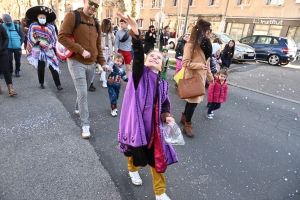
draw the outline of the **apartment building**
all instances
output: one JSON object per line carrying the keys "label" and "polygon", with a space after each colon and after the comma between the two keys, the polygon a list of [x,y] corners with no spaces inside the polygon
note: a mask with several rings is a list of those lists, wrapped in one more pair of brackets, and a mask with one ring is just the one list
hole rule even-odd
{"label": "apartment building", "polygon": [[[256,34],[261,34],[276,35],[293,38],[297,44],[300,43],[300,0],[139,0],[140,6],[139,25],[142,30],[147,30],[150,24],[158,27],[158,24],[155,20],[155,14],[161,11],[165,13],[166,17],[165,21],[162,23],[162,27],[166,25],[170,26],[172,32],[177,31],[179,35],[183,33],[184,24],[188,3],[190,3],[187,27],[188,32],[190,31],[198,18],[203,18],[211,22],[214,31],[219,32],[226,32],[236,39],[249,35]],[[118,19],[114,17],[114,13],[118,10],[112,4],[108,6],[104,6],[101,15],[102,18],[112,17],[114,23],[118,25]]]}

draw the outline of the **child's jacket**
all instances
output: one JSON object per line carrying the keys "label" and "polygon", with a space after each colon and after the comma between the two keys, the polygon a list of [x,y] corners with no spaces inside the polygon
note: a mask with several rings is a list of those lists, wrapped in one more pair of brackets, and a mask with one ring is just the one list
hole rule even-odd
{"label": "child's jacket", "polygon": [[226,80],[225,81],[222,85],[220,82],[220,81],[218,77],[216,77],[214,84],[210,84],[208,90],[208,102],[219,103],[227,102],[226,101],[227,97],[228,87]]}

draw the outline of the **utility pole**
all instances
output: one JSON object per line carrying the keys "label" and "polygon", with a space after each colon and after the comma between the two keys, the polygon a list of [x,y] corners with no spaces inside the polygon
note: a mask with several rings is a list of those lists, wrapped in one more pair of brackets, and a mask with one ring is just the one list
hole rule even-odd
{"label": "utility pole", "polygon": [[185,20],[184,28],[183,35],[186,33],[187,25],[187,21],[189,13],[189,11],[191,0],[188,1],[187,9],[186,13]]}

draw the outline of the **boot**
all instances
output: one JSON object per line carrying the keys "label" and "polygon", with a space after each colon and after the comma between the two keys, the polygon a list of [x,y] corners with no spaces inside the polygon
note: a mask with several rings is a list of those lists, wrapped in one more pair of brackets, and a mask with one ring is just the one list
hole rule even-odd
{"label": "boot", "polygon": [[186,120],[186,116],[183,112],[180,120],[180,122],[183,124],[185,124]]}
{"label": "boot", "polygon": [[185,132],[187,136],[192,137],[196,136],[195,135],[193,132],[192,127],[192,122],[185,122],[183,130],[183,132]]}
{"label": "boot", "polygon": [[10,96],[17,95],[17,93],[15,92],[12,84],[9,84],[7,85],[9,93]]}

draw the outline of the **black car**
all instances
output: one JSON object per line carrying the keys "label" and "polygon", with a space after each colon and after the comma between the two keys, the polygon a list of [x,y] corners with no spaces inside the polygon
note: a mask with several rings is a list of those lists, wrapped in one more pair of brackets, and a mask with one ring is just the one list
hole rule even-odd
{"label": "black car", "polygon": [[296,60],[297,47],[296,46],[295,42],[291,39],[283,37],[266,35],[253,35],[240,39],[239,41],[244,44],[246,44],[254,48],[255,49],[256,57],[257,60],[267,61],[270,65],[286,65],[290,62],[292,62]]}

